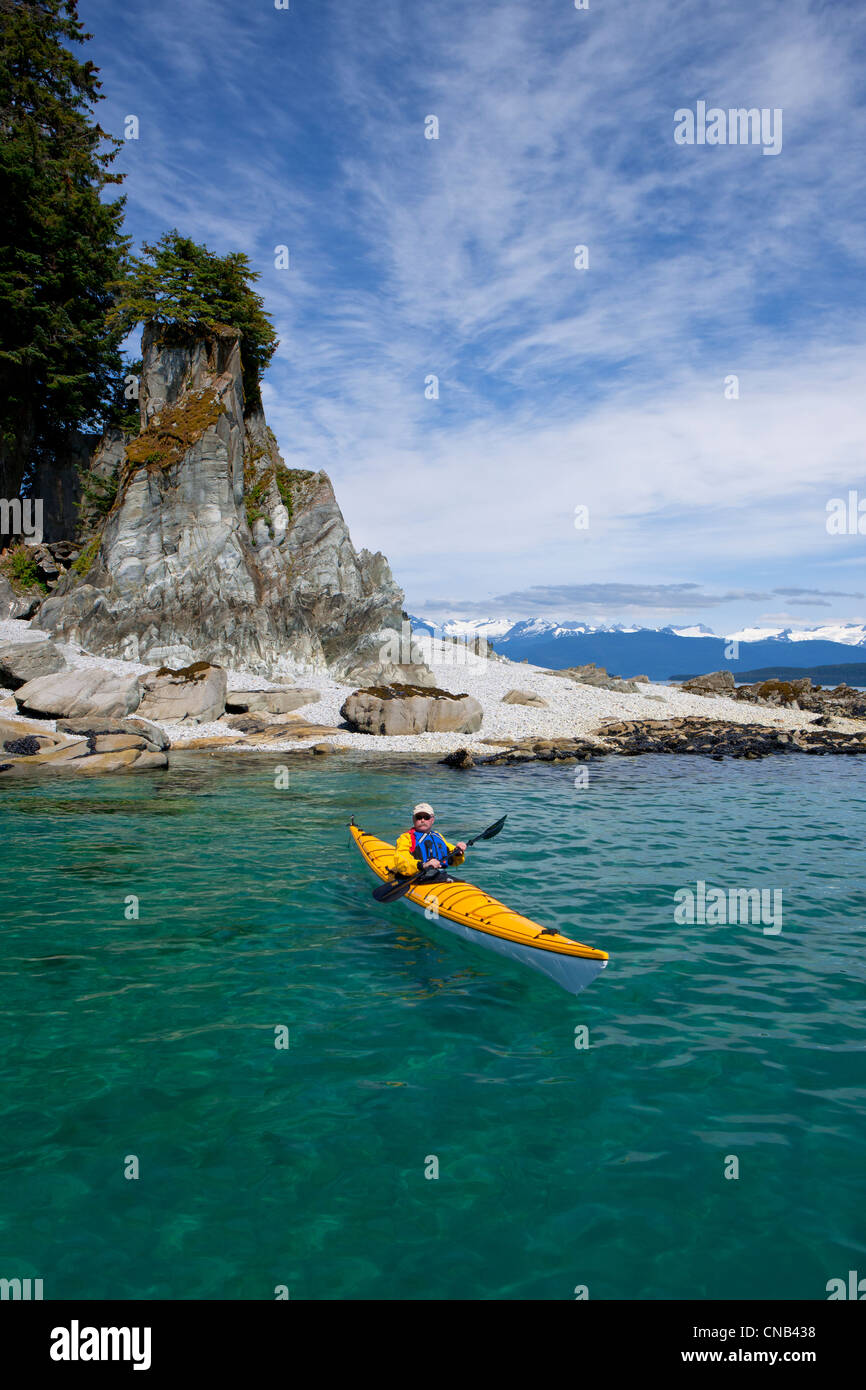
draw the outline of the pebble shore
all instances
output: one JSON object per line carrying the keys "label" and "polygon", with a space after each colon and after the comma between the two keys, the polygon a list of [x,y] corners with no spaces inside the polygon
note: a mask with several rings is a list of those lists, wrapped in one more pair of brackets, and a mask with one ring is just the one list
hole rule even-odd
{"label": "pebble shore", "polygon": [[[467,693],[479,700],[485,712],[482,727],[476,734],[432,733],[387,738],[344,731],[297,740],[246,743],[242,738],[232,744],[232,751],[302,750],[324,741],[335,747],[372,752],[440,755],[462,748],[481,754],[490,754],[489,739],[517,740],[582,736],[604,748],[604,721],[706,716],[738,724],[761,724],[784,731],[809,727],[817,716],[806,711],[757,706],[719,697],[709,698],[684,692],[677,686],[648,683],[636,693],[621,693],[578,683],[532,665],[478,657],[449,643],[437,643],[431,665],[438,686],[454,693]],[[319,690],[321,699],[298,712],[309,723],[335,726],[341,724],[340,707],[354,687],[334,681],[323,671],[286,661],[284,678]],[[160,725],[178,751],[194,740],[230,736],[234,732],[222,722],[204,724],[164,723]],[[144,673],[152,666],[89,654],[73,644],[57,644],[72,667],[99,667],[117,672]],[[30,627],[24,620],[0,621],[0,641],[37,641],[51,634]],[[240,668],[228,671],[228,690],[272,689],[277,685]],[[548,709],[502,703],[502,697],[513,688],[535,692],[547,702]],[[838,718],[833,727],[844,732],[860,731],[863,722]],[[0,691],[4,718],[14,717],[10,691]]]}

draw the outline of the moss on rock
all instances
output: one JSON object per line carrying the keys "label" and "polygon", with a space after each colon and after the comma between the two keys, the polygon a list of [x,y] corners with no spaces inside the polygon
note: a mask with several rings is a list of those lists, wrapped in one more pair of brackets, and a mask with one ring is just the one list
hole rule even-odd
{"label": "moss on rock", "polygon": [[783,704],[789,704],[795,701],[800,693],[790,682],[776,679],[771,679],[762,683],[758,691],[759,698],[770,700],[776,699]]}
{"label": "moss on rock", "polygon": [[[272,456],[277,447],[272,431],[267,431],[274,451],[265,443],[250,449],[244,459],[244,498],[247,523],[251,527],[256,520],[262,519],[270,521],[265,505],[268,494],[274,485],[291,522],[295,512],[296,495],[303,486],[316,478],[317,474],[310,470],[290,469]],[[259,473],[258,466],[261,460],[266,460],[264,468]]]}
{"label": "moss on rock", "polygon": [[71,568],[80,578],[87,575],[96,559],[100,547],[101,535],[95,535],[87,544],[72,563]]}
{"label": "moss on rock", "polygon": [[170,677],[177,681],[192,683],[204,680],[211,667],[211,663],[204,661],[198,661],[184,668],[175,669],[164,666],[158,669],[155,673],[157,677]]}
{"label": "moss on rock", "polygon": [[355,693],[366,695],[370,695],[383,700],[401,699],[419,696],[441,698],[452,700],[462,700],[468,698],[468,693],[457,694],[440,688],[397,683],[388,686],[372,687],[364,688]]}
{"label": "moss on rock", "polygon": [[188,395],[179,403],[164,410],[139,436],[126,446],[126,457],[133,469],[144,466],[150,471],[163,471],[180,462],[183,457],[219,419],[226,409],[213,390],[203,390]]}
{"label": "moss on rock", "polygon": [[34,589],[44,593],[48,592],[47,583],[39,576],[37,562],[26,546],[20,545],[11,549],[0,565],[0,571],[5,575],[14,591],[19,594],[25,594]]}

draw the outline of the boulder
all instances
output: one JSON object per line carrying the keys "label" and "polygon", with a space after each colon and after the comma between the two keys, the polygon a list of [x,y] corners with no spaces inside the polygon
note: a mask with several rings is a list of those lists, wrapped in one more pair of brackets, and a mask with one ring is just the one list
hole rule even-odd
{"label": "boulder", "polygon": [[390,736],[416,734],[426,732],[476,732],[481,726],[484,711],[478,701],[466,694],[456,695],[445,690],[405,685],[394,685],[354,691],[344,703],[340,712],[353,730],[363,733]]}
{"label": "boulder", "polygon": [[166,756],[160,753],[152,755],[144,754],[135,749],[126,749],[113,752],[96,753],[82,760],[76,771],[88,775],[99,775],[110,772],[122,770],[136,765],[140,757],[153,756],[163,760]]}
{"label": "boulder", "polygon": [[71,740],[65,743],[32,755],[25,755],[20,761],[38,765],[55,765],[87,757],[89,750],[88,739],[82,739]]}
{"label": "boulder", "polygon": [[54,746],[48,739],[43,736],[29,734],[13,739],[9,739],[3,742],[2,751],[4,755],[21,756],[31,756]]}
{"label": "boulder", "polygon": [[142,735],[116,734],[97,735],[92,741],[92,752],[101,753],[120,751],[133,748],[139,751],[161,751],[151,748]]}
{"label": "boulder", "polygon": [[227,678],[224,668],[202,661],[177,670],[165,667],[146,673],[141,679],[143,695],[140,712],[144,718],[158,721],[202,723],[215,721],[225,713]]}
{"label": "boulder", "polygon": [[9,751],[8,744],[26,737],[35,737],[39,742],[41,747],[48,747],[58,745],[66,741],[62,735],[46,730],[43,722],[30,720],[0,718],[0,748]]}
{"label": "boulder", "polygon": [[44,591],[40,589],[35,590],[31,589],[21,593],[15,589],[4,574],[0,573],[0,620],[13,619],[30,619],[38,608],[40,603],[45,597]]}
{"label": "boulder", "polygon": [[636,693],[637,688],[634,680],[626,680],[608,673],[605,668],[596,666],[593,662],[582,665],[551,672],[552,674],[567,678],[577,683],[610,690],[619,693]]}
{"label": "boulder", "polygon": [[545,708],[549,707],[548,702],[535,692],[516,689],[511,689],[502,698],[502,703]]}
{"label": "boulder", "polygon": [[219,722],[231,729],[239,731],[245,734],[263,732],[270,727],[268,720],[248,714],[225,714]]}
{"label": "boulder", "polygon": [[380,687],[396,684],[435,688],[436,680],[435,675],[426,664],[420,662],[402,663],[375,660],[348,670],[341,678],[346,684],[351,683],[363,688]]}
{"label": "boulder", "polygon": [[687,692],[706,696],[723,695],[733,695],[735,688],[734,676],[730,670],[721,670],[698,676],[682,683],[682,689]]}
{"label": "boulder", "polygon": [[27,735],[11,747],[7,745],[4,757],[0,764],[0,774],[57,773],[79,772],[93,775],[128,769],[164,768],[169,765],[166,753],[153,747],[140,735],[119,734],[65,739],[63,743],[53,747],[41,747],[42,740],[34,735]]}
{"label": "boulder", "polygon": [[463,770],[467,770],[473,768],[475,764],[472,754],[467,750],[461,748],[447,755],[441,760],[441,764]]}
{"label": "boulder", "polygon": [[290,724],[269,724],[264,729],[247,735],[246,742],[250,744],[265,744],[290,740],[300,741],[316,737],[341,734],[343,730],[334,726],[310,724],[303,720]]}
{"label": "boulder", "polygon": [[56,674],[44,675],[26,683],[15,692],[16,705],[23,713],[41,716],[45,718],[66,718],[94,716],[123,717],[137,708],[141,698],[141,688],[137,676],[121,675],[99,669],[67,669]]}
{"label": "boulder", "polygon": [[226,696],[226,711],[235,714],[253,713],[284,714],[320,700],[320,692],[311,688],[294,687],[290,689],[257,691],[231,691]]}
{"label": "boulder", "polygon": [[0,687],[14,690],[34,679],[46,675],[54,674],[66,668],[66,661],[54,643],[49,640],[28,642],[7,643],[0,646]]}
{"label": "boulder", "polygon": [[244,736],[241,734],[204,736],[187,740],[175,746],[182,751],[209,748],[215,749],[232,746],[236,744],[245,742]]}
{"label": "boulder", "polygon": [[132,769],[136,771],[158,768],[166,768],[169,764],[169,759],[164,751],[146,750],[139,753],[135,760],[131,765]]}
{"label": "boulder", "polygon": [[109,719],[97,717],[57,720],[57,731],[61,733],[99,736],[112,735],[127,735],[138,736],[158,750],[167,750],[170,746],[170,740],[158,726],[145,719],[136,717]]}

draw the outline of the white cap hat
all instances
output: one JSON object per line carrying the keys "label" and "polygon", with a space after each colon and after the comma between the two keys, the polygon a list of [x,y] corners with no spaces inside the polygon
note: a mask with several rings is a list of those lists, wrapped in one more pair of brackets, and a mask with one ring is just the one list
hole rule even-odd
{"label": "white cap hat", "polygon": [[419,813],[426,813],[432,815],[434,814],[432,806],[429,803],[423,802],[415,805],[413,812],[413,816]]}

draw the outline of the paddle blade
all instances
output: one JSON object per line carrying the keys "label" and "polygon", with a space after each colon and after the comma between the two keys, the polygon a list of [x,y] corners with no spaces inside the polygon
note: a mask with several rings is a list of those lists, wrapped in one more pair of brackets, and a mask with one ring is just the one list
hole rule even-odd
{"label": "paddle blade", "polygon": [[397,900],[405,894],[416,880],[411,878],[396,883],[392,881],[381,884],[373,890],[372,895],[379,902],[389,902]]}
{"label": "paddle blade", "polygon": [[502,818],[489,827],[470,843],[474,843],[478,841],[489,840],[498,835],[504,826],[507,817],[507,813]]}

